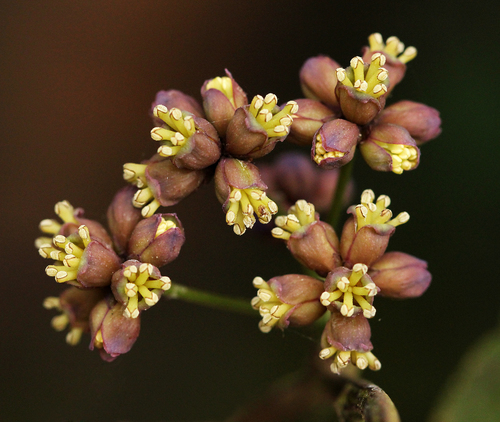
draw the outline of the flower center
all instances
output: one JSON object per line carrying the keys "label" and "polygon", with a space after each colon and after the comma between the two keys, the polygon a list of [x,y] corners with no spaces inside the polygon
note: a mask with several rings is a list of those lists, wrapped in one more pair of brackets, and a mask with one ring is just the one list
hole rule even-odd
{"label": "flower center", "polygon": [[276,227],[271,231],[273,237],[288,240],[294,232],[303,228],[315,221],[315,208],[313,204],[303,200],[299,200],[288,210],[289,214],[286,216],[278,216],[275,220]]}
{"label": "flower center", "polygon": [[262,96],[258,95],[254,97],[249,107],[249,112],[254,116],[257,121],[266,131],[269,137],[279,137],[287,135],[296,113],[298,112],[298,104],[294,101],[288,101],[281,111],[277,105],[278,98],[275,94],[269,93],[263,98]]}
{"label": "flower center", "polygon": [[221,91],[229,100],[234,107],[236,107],[233,97],[233,88],[231,78],[225,76],[223,77],[217,77],[209,81],[206,86],[206,90],[213,89]]}
{"label": "flower center", "polygon": [[368,38],[370,46],[370,51],[380,51],[389,56],[393,59],[398,60],[403,63],[406,63],[411,60],[415,58],[417,54],[417,49],[412,46],[405,48],[404,44],[395,36],[388,37],[385,43],[380,33],[373,33]]}
{"label": "flower center", "polygon": [[370,65],[365,65],[362,58],[358,56],[351,59],[350,68],[345,69],[341,68],[336,69],[337,77],[339,82],[346,86],[354,88],[358,92],[367,94],[376,99],[387,92],[387,88],[385,82],[388,77],[388,70],[382,67],[385,63],[386,59],[384,55],[380,53],[376,53],[372,56]]}

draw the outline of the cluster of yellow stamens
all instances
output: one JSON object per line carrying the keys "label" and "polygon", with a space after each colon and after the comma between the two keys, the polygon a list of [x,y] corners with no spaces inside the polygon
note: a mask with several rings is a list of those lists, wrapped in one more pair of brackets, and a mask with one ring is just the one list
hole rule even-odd
{"label": "cluster of yellow stamens", "polygon": [[215,89],[222,92],[229,100],[234,107],[236,107],[233,96],[233,87],[231,78],[226,76],[222,77],[218,77],[214,78],[208,82],[205,86],[206,90]]}
{"label": "cluster of yellow stamens", "polygon": [[386,143],[379,141],[373,141],[378,145],[384,149],[387,153],[391,155],[392,163],[392,172],[397,174],[401,174],[405,171],[411,170],[418,165],[418,151],[415,146],[399,144],[392,144]]}
{"label": "cluster of yellow stamens", "polygon": [[[51,237],[43,237],[37,238],[35,245],[38,249],[43,245],[52,243],[52,237],[58,233],[61,228],[61,224],[57,220],[51,219],[43,219],[39,225],[39,229],[43,232],[52,235]],[[74,216],[74,207],[67,201],[62,201],[57,203],[56,204],[54,210],[55,212],[64,223],[73,223],[78,224],[78,222]]]}
{"label": "cluster of yellow stamens", "polygon": [[145,178],[146,164],[127,163],[123,165],[123,178],[128,182],[138,187],[139,188],[135,194],[133,200],[133,206],[137,208],[142,208],[141,212],[142,216],[146,218],[152,216],[161,205],[159,201],[154,196],[153,192],[149,187]]}
{"label": "cluster of yellow stamens", "polygon": [[370,46],[370,51],[381,51],[395,59],[399,60],[400,62],[405,63],[415,58],[417,54],[416,48],[412,46],[405,48],[404,44],[395,36],[388,37],[385,43],[380,33],[373,33],[368,38]]}
{"label": "cluster of yellow stamens", "polygon": [[298,230],[314,222],[315,220],[315,209],[313,204],[303,200],[298,200],[288,211],[288,216],[278,216],[275,220],[276,227],[271,231],[273,237],[288,240],[293,233]]}
{"label": "cluster of yellow stamens", "polygon": [[155,234],[154,238],[156,238],[170,229],[177,227],[176,222],[170,219],[166,219],[162,217],[159,225]]}
{"label": "cluster of yellow stamens", "polygon": [[163,105],[159,105],[154,108],[153,112],[154,116],[159,118],[166,123],[167,127],[156,127],[151,130],[151,136],[153,140],[165,142],[159,147],[157,152],[164,157],[168,157],[176,155],[182,147],[188,138],[196,132],[194,120],[192,115],[184,113],[178,108],[172,108],[169,110]]}
{"label": "cluster of yellow stamens", "polygon": [[359,92],[368,94],[374,98],[378,98],[379,97],[387,92],[387,87],[384,82],[388,77],[388,71],[382,67],[386,61],[386,57],[380,53],[372,54],[370,66],[366,66],[361,57],[357,56],[351,59],[350,64],[352,72],[346,70],[342,68],[336,69],[337,78],[344,86],[352,87]]}
{"label": "cluster of yellow stamens", "polygon": [[319,354],[319,357],[324,360],[333,357],[333,362],[330,367],[331,371],[337,374],[350,363],[356,366],[360,369],[365,369],[368,367],[372,370],[377,370],[381,369],[381,362],[370,352],[346,351],[339,350],[334,347],[328,347],[321,350]]}
{"label": "cluster of yellow stamens", "polygon": [[293,306],[282,302],[278,298],[267,283],[260,277],[255,277],[253,281],[254,287],[258,289],[257,296],[252,299],[251,304],[254,309],[258,310],[263,319],[259,323],[259,329],[264,333],[268,333],[278,322]]}
{"label": "cluster of yellow stamens", "polygon": [[157,303],[159,299],[158,294],[153,291],[155,289],[160,289],[165,291],[171,288],[171,279],[165,276],[158,278],[152,277],[154,268],[151,264],[143,263],[139,267],[132,265],[124,269],[123,275],[128,281],[125,285],[125,293],[128,298],[127,304],[124,310],[123,315],[129,318],[137,318],[140,312],[138,306],[140,301],[144,300],[145,304],[150,307]]}
{"label": "cluster of yellow stamens", "polygon": [[[62,309],[59,297],[48,297],[44,300],[43,305],[45,309],[56,309],[62,313],[52,318],[51,323],[52,327],[57,331],[61,331],[66,328],[70,321],[68,314]],[[82,327],[71,327],[69,331],[66,336],[66,342],[70,345],[74,345],[78,344],[81,338],[83,331]]]}
{"label": "cluster of yellow stamens", "polygon": [[85,249],[91,241],[88,227],[82,224],[78,229],[78,234],[81,239],[82,247],[70,241],[64,235],[57,235],[52,240],[52,244],[47,243],[40,246],[39,251],[40,255],[45,258],[50,258],[61,263],[63,265],[50,265],[46,267],[45,271],[47,275],[55,278],[56,282],[61,283],[72,281],[76,282],[79,267],[81,258]]}
{"label": "cluster of yellow stamens", "polygon": [[324,160],[328,158],[342,158],[346,153],[339,151],[326,151],[323,146],[321,134],[317,133],[315,141],[315,149],[314,160],[318,165]]}
{"label": "cluster of yellow stamens", "polygon": [[228,225],[232,225],[234,232],[238,235],[244,234],[247,228],[252,228],[256,220],[255,213],[260,222],[266,224],[270,222],[271,216],[278,212],[278,208],[275,202],[268,198],[265,192],[259,189],[255,188],[242,189],[232,188],[229,198],[229,206],[226,215],[226,221]]}
{"label": "cluster of yellow stamens", "polygon": [[371,318],[375,315],[376,311],[374,307],[368,302],[369,298],[377,295],[377,286],[370,280],[363,277],[369,269],[366,265],[357,263],[353,267],[352,274],[348,277],[343,277],[339,278],[334,286],[330,290],[323,293],[320,298],[321,303],[325,306],[329,306],[332,302],[342,302],[340,309],[341,314],[346,317],[350,317],[354,315],[355,308],[354,301],[357,302],[358,306],[362,309],[364,317]]}
{"label": "cluster of yellow stamens", "polygon": [[257,121],[266,131],[269,137],[279,137],[287,135],[296,113],[298,112],[298,104],[294,101],[288,101],[281,111],[277,105],[278,98],[275,94],[269,93],[263,98],[262,96],[258,95],[254,97],[249,107],[249,112],[255,117]]}
{"label": "cluster of yellow stamens", "polygon": [[411,216],[406,212],[401,212],[394,218],[392,218],[392,211],[387,208],[390,204],[390,198],[385,195],[380,195],[374,204],[375,194],[371,189],[368,189],[363,192],[361,198],[361,204],[357,205],[355,209],[356,215],[356,232],[366,225],[383,224],[388,224],[395,227],[407,222]]}

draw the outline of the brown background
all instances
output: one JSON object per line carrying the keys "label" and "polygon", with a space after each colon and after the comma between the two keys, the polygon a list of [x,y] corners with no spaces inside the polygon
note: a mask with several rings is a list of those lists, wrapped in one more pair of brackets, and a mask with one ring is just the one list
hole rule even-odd
{"label": "brown background", "polygon": [[[0,401],[2,420],[66,421],[71,420],[106,421],[110,420],[159,421],[219,420],[230,414],[238,405],[258,395],[272,379],[300,367],[314,343],[296,331],[264,335],[259,332],[254,319],[212,311],[181,303],[165,302],[144,315],[141,336],[131,352],[108,365],[82,344],[74,348],[65,345],[63,334],[54,332],[49,325],[52,314],[41,307],[42,299],[61,290],[43,271],[46,264],[33,247],[39,220],[53,217],[53,205],[62,198],[86,209],[87,216],[102,220],[113,193],[124,184],[121,178],[121,164],[146,158],[156,149],[149,136],[151,125],[147,112],[156,90],[176,88],[198,97],[202,81],[221,74],[226,66],[250,96],[274,91],[282,101],[299,97],[298,70],[307,57],[324,52],[346,66],[373,31],[396,36],[419,49],[418,58],[410,64],[405,82],[394,93],[393,100],[406,98],[432,105],[442,112],[443,130],[441,137],[424,147],[419,170],[401,175],[373,173],[358,159],[354,175],[359,190],[370,187],[393,198],[393,211],[407,210],[413,218],[391,241],[391,250],[401,250],[428,260],[435,281],[422,299],[404,302],[378,301],[378,314],[372,323],[374,350],[383,363],[382,372],[365,374],[389,393],[406,421],[422,421],[465,348],[497,321],[498,191],[498,40],[491,37],[497,30],[498,11],[478,8],[478,2],[454,2],[453,10],[438,2],[421,1],[406,5],[399,2],[239,1],[19,1],[1,2],[0,17],[1,158],[1,266],[3,273],[0,284]],[[251,233],[237,239],[226,225],[210,184],[175,208],[186,227],[187,242],[178,260],[163,269],[174,281],[249,298],[256,294],[250,283],[255,274],[266,278],[299,270],[284,248]]]}

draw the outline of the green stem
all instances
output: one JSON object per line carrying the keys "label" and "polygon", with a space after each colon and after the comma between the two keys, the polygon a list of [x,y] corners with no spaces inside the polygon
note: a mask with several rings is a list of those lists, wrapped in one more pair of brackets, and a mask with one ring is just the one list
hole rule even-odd
{"label": "green stem", "polygon": [[167,290],[163,295],[173,299],[179,299],[184,301],[216,309],[233,312],[245,315],[259,316],[259,313],[253,309],[248,299],[236,298],[200,290],[185,286],[180,284],[174,283],[169,290]]}
{"label": "green stem", "polygon": [[354,158],[348,163],[340,168],[340,172],[335,194],[333,198],[332,204],[330,210],[327,221],[338,233],[339,228],[339,223],[340,217],[343,207],[344,198],[346,189],[351,177],[354,160]]}

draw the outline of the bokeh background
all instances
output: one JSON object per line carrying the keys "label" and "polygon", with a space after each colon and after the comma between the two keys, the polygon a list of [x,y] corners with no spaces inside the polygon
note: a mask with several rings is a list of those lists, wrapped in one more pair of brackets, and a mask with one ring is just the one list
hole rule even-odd
{"label": "bokeh background", "polygon": [[[439,2],[423,0],[418,2],[252,1],[180,1],[52,0],[36,1],[19,0],[0,2],[1,188],[0,374],[0,419],[8,421],[169,421],[222,420],[246,401],[257,398],[271,381],[300,367],[307,360],[314,342],[297,330],[262,335],[255,319],[168,301],[144,314],[141,336],[130,353],[109,364],[87,349],[86,341],[72,349],[49,325],[53,313],[42,309],[43,298],[62,291],[43,271],[46,265],[33,246],[39,220],[53,217],[53,205],[64,198],[86,210],[87,217],[102,220],[114,192],[123,185],[121,165],[147,158],[154,152],[148,108],[157,90],[175,88],[197,97],[203,81],[222,74],[227,67],[250,96],[274,92],[281,101],[301,97],[297,71],[308,57],[323,53],[346,66],[372,32],[398,36],[404,43],[418,47],[419,55],[410,65],[405,81],[395,90],[392,100],[409,99],[429,104],[442,112],[443,134],[423,148],[420,169],[401,175],[374,173],[359,159],[353,175],[359,192],[368,187],[391,196],[393,212],[408,211],[413,218],[391,240],[390,250],[402,250],[427,260],[434,277],[431,287],[421,299],[401,302],[379,299],[371,337],[384,369],[364,374],[390,394],[405,421],[425,421],[464,351],[498,321],[497,287],[499,186],[498,85],[498,11],[471,1]],[[179,259],[162,271],[180,283],[249,298],[256,293],[250,282],[256,274],[266,278],[300,270],[284,248],[252,232],[236,238],[225,221],[210,184],[174,208],[184,223],[187,240]],[[288,148],[280,144],[273,155]]]}

